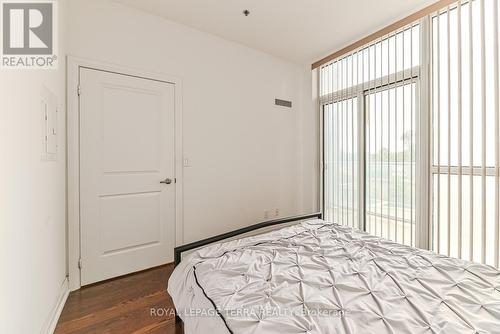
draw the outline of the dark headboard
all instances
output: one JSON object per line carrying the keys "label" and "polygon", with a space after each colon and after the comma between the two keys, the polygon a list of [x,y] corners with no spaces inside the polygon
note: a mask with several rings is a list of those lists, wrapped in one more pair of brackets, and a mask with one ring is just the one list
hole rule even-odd
{"label": "dark headboard", "polygon": [[220,241],[256,230],[267,227],[275,225],[288,223],[296,221],[300,221],[315,218],[322,219],[323,215],[321,212],[318,212],[310,214],[300,215],[284,218],[261,222],[256,224],[245,227],[218,235],[201,240],[175,247],[174,252],[174,263],[176,267],[180,262],[182,253],[197,248]]}

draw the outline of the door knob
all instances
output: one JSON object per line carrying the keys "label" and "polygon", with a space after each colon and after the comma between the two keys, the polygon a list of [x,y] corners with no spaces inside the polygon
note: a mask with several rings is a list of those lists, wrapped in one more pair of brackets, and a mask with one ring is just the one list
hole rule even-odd
{"label": "door knob", "polygon": [[173,181],[169,178],[164,179],[166,180],[160,181],[160,183],[165,184],[171,184],[172,182]]}

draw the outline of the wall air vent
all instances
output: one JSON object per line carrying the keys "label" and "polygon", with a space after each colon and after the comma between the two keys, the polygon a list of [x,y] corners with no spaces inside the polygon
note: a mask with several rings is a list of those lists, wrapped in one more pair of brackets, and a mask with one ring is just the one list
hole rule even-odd
{"label": "wall air vent", "polygon": [[292,102],[290,101],[278,99],[275,99],[275,105],[285,107],[291,108],[292,106]]}

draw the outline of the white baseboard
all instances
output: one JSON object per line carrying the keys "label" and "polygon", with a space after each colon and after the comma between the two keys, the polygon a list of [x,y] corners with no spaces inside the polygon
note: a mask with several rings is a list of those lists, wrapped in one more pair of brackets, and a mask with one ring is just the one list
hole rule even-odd
{"label": "white baseboard", "polygon": [[69,294],[69,287],[68,280],[69,279],[65,278],[62,285],[58,296],[57,303],[55,304],[45,325],[41,330],[41,334],[53,334],[56,327],[59,319]]}

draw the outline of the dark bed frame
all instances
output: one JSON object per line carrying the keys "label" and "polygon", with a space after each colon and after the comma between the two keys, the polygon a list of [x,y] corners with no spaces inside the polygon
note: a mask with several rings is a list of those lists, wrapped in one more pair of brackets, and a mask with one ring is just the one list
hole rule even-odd
{"label": "dark bed frame", "polygon": [[[230,238],[263,228],[275,225],[284,224],[292,222],[316,218],[321,219],[324,217],[322,211],[310,214],[300,215],[284,218],[266,221],[221,234],[194,242],[179,246],[174,248],[174,268],[181,262],[182,257],[182,253],[207,245]],[[178,316],[176,310],[175,321],[177,323],[182,323],[182,319]]]}
{"label": "dark bed frame", "polygon": [[300,221],[315,218],[322,219],[323,215],[322,212],[317,212],[310,214],[300,215],[284,218],[266,221],[245,227],[218,235],[183,245],[174,248],[174,265],[177,266],[181,261],[182,253],[191,250],[210,244],[230,238],[243,234],[256,230],[270,226],[288,223],[296,221]]}

